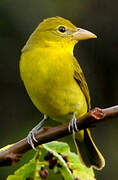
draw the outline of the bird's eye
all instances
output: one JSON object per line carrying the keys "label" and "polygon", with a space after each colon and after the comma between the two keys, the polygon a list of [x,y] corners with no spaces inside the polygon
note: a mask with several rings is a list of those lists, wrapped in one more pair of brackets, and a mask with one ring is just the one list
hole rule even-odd
{"label": "bird's eye", "polygon": [[61,26],[57,29],[61,32],[64,33],[66,30],[67,29],[63,26]]}

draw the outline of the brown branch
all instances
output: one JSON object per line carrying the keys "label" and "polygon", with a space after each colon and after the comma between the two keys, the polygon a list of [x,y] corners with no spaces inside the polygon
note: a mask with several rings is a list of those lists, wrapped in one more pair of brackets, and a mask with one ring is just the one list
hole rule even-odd
{"label": "brown branch", "polygon": [[[77,120],[77,125],[79,130],[87,128],[92,126],[98,123],[110,119],[108,118],[118,117],[118,105],[116,106],[110,107],[105,109],[95,108],[91,111],[86,114]],[[3,166],[12,165],[19,161],[25,152],[26,152],[31,149],[31,147],[27,142],[26,138],[25,138],[21,140],[12,145],[11,147],[3,151],[0,151],[0,166]],[[68,128],[68,123],[62,125],[54,127],[44,127],[40,132],[36,134],[36,138],[38,141],[38,143],[35,143],[35,146],[40,145],[47,142],[69,135]]]}

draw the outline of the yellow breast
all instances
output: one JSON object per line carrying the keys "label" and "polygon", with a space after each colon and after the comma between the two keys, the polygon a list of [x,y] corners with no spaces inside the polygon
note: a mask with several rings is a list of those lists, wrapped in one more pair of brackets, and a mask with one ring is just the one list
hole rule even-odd
{"label": "yellow breast", "polygon": [[79,86],[74,79],[74,71],[72,61],[72,54],[69,53],[62,50],[61,49],[61,53],[58,49],[53,50],[53,51],[49,48],[46,49],[44,54],[44,48],[34,50],[30,51],[26,51],[26,52],[22,54],[20,62],[20,69],[21,77],[24,82],[24,84],[29,95],[31,99],[34,104],[42,113],[47,115],[56,120],[61,122],[64,121],[69,121],[72,116],[73,112],[75,112],[78,117],[83,115],[83,114],[87,112],[87,106],[85,98]]}

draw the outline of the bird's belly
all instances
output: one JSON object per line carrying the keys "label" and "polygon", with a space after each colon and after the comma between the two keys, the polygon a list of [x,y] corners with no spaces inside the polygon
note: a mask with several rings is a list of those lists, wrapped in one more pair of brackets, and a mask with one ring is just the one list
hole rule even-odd
{"label": "bird's belly", "polygon": [[[43,60],[43,58],[36,58],[35,60],[35,53],[31,54],[28,52],[22,56],[20,63],[20,68],[21,76],[27,91],[32,101],[37,108],[44,114],[45,114],[53,119],[61,122],[65,121],[69,121],[72,117],[73,113],[76,113],[77,118],[81,116],[87,112],[87,105],[85,97],[76,81],[74,79],[74,72],[71,58],[69,54],[63,56],[59,56],[58,58],[55,58],[55,56],[49,57],[45,56]],[[41,57],[41,51],[39,54],[40,54]]]}
{"label": "bird's belly", "polygon": [[81,116],[87,112],[87,105],[86,100],[80,88],[76,82],[76,81],[73,80],[73,83],[66,87],[64,86],[55,86],[48,88],[47,85],[42,87],[41,86],[34,91],[34,89],[36,86],[34,84],[34,87],[27,89],[29,95],[36,107],[44,114],[45,114],[55,120],[60,122],[69,121],[72,117],[74,112],[76,114],[77,118]]}

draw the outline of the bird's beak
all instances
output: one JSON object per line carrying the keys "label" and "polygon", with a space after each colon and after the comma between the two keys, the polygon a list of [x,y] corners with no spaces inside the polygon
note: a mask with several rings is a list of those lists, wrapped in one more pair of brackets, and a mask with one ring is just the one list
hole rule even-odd
{"label": "bird's beak", "polygon": [[77,31],[72,34],[71,35],[71,39],[79,41],[80,40],[84,40],[88,39],[97,38],[97,36],[89,31],[85,30],[81,28],[77,28]]}

